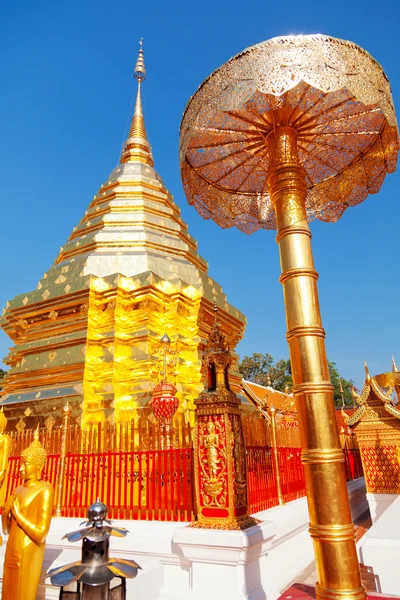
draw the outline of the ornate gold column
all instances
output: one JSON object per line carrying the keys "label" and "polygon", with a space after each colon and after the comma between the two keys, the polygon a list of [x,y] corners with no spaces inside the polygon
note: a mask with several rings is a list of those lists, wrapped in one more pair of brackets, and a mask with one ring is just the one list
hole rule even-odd
{"label": "ornate gold column", "polygon": [[307,493],[310,521],[310,533],[313,540],[318,571],[317,596],[322,599],[366,599],[365,590],[362,586],[354,538],[354,531],[347,492],[343,455],[335,422],[333,387],[330,381],[324,341],[325,333],[322,326],[317,289],[317,273],[314,267],[311,245],[311,234],[307,223],[305,206],[306,188],[305,172],[298,159],[297,135],[294,129],[286,125],[276,127],[267,137],[270,161],[268,184],[277,222],[277,242],[279,246],[282,274],[280,280],[283,286],[292,372],[302,446],[302,459],[305,469]]}
{"label": "ornate gold column", "polygon": [[65,472],[65,462],[67,450],[67,440],[70,416],[72,411],[71,407],[67,401],[62,410],[62,431],[61,448],[59,468],[56,490],[57,495],[56,506],[54,514],[55,517],[61,517],[62,502],[64,486]]}
{"label": "ornate gold column", "polygon": [[395,170],[399,144],[399,136],[389,81],[380,65],[364,50],[353,43],[320,34],[276,37],[247,48],[212,73],[188,102],[181,124],[180,153],[182,179],[186,196],[204,218],[211,218],[223,228],[235,226],[249,234],[260,228],[278,230],[289,345],[303,448],[311,526],[319,575],[317,597],[333,600],[366,598],[361,585],[344,475],[343,455],[340,450],[316,286],[317,274],[314,268],[307,222],[316,218],[335,223],[346,209],[362,202],[369,194],[378,192],[387,173]]}

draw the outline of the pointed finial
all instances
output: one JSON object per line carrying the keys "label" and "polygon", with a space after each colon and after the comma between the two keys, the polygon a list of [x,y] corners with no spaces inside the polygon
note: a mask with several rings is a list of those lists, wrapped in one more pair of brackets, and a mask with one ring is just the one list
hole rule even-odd
{"label": "pointed finial", "polygon": [[39,423],[38,421],[34,434],[34,439],[35,441],[39,441]]}
{"label": "pointed finial", "polygon": [[342,401],[342,409],[344,408],[345,404],[343,388],[342,384],[342,380],[343,379],[339,378],[339,391],[341,395]]}
{"label": "pointed finial", "polygon": [[71,414],[72,410],[72,408],[67,400],[65,405],[63,407],[62,411],[63,415],[68,416]]}
{"label": "pointed finial", "polygon": [[364,361],[364,366],[366,374],[366,379],[367,383],[370,383],[371,379],[371,378],[368,367],[366,361]]}
{"label": "pointed finial", "polygon": [[398,369],[394,358],[392,355],[392,368],[393,372],[398,372]]}
{"label": "pointed finial", "polygon": [[214,313],[214,327],[217,323],[217,317],[218,311],[218,307],[216,302],[214,302],[214,309],[213,307]]}
{"label": "pointed finial", "polygon": [[139,41],[140,47],[138,52],[138,56],[134,72],[134,77],[138,83],[137,95],[134,112],[129,133],[128,139],[124,145],[121,157],[121,163],[134,162],[143,163],[153,167],[153,162],[150,145],[147,138],[142,106],[141,93],[141,84],[146,78],[146,71],[144,59],[143,45],[143,38]]}
{"label": "pointed finial", "polygon": [[142,37],[139,41],[140,47],[138,52],[138,56],[134,72],[134,76],[136,80],[140,83],[146,79],[146,72],[144,60],[143,43],[143,39]]}
{"label": "pointed finial", "polygon": [[164,333],[161,339],[161,342],[165,344],[170,344],[171,342],[171,341],[167,333]]}

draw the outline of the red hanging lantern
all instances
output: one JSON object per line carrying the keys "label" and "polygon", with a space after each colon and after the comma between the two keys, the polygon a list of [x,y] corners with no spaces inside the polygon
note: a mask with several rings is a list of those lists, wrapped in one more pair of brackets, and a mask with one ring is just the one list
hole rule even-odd
{"label": "red hanging lantern", "polygon": [[167,382],[163,382],[156,385],[153,391],[153,396],[151,402],[154,414],[159,421],[170,421],[173,417],[179,406],[179,400],[175,395],[177,391],[175,386]]}

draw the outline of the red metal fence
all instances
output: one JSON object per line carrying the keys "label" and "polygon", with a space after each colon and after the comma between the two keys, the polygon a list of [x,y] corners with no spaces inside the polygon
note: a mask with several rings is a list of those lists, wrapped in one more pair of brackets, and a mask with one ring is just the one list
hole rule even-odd
{"label": "red metal fence", "polygon": [[[272,448],[268,446],[249,446],[245,449],[247,454],[248,480],[249,514],[253,514],[279,504],[276,479],[273,464]],[[278,447],[279,468],[282,493],[285,503],[306,495],[304,471],[301,461],[301,448],[284,448]],[[363,471],[359,449],[344,449],[346,476],[346,480],[349,481],[363,476]]]}
{"label": "red metal fence", "polygon": [[[248,483],[249,509],[250,515],[277,505],[279,504],[278,498],[276,478],[273,466],[273,452],[272,447],[247,447]],[[290,501],[305,495],[304,471],[300,459],[300,449],[296,448],[278,448],[279,467],[282,492],[285,502]]]}
{"label": "red metal fence", "polygon": [[[85,517],[89,505],[99,497],[108,505],[110,518],[119,519],[178,521],[190,521],[195,518],[193,456],[193,448],[165,450],[152,450],[132,452],[109,452],[85,454],[66,454],[64,491],[62,505],[62,515],[69,517]],[[272,448],[267,446],[248,446],[246,450],[248,474],[249,513],[252,514],[278,505],[277,487],[273,464]],[[285,503],[305,495],[304,469],[300,461],[300,448],[278,448],[279,466],[282,492]],[[359,449],[344,450],[347,480],[354,479],[363,475]],[[6,497],[21,483],[19,471],[20,457],[10,457],[9,462]],[[48,455],[43,477],[55,487],[58,473],[59,455]]]}
{"label": "red metal fence", "polygon": [[[110,518],[119,519],[133,519],[175,521],[190,521],[194,519],[193,466],[193,448],[134,452],[109,452],[97,454],[68,454],[66,458],[64,491],[62,505],[62,516],[71,517],[86,517],[88,507],[98,497],[108,505]],[[10,457],[6,497],[21,483],[19,471],[20,461],[19,457]],[[55,486],[57,477],[59,455],[49,455],[42,478]]]}

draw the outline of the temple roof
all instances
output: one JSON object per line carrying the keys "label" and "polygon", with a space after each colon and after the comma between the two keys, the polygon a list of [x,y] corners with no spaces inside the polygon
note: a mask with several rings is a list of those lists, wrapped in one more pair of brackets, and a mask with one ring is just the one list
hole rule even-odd
{"label": "temple roof", "polygon": [[395,361],[392,359],[393,368],[391,372],[384,373],[371,377],[367,364],[365,362],[365,369],[366,375],[363,388],[360,394],[353,388],[353,397],[358,407],[351,416],[343,415],[345,424],[349,426],[353,426],[360,422],[367,414],[369,409],[373,409],[378,406],[383,408],[387,415],[400,420],[400,411],[397,404],[395,404],[392,397],[393,391],[396,391],[397,395],[400,389],[400,373],[397,368]]}
{"label": "temple roof", "polygon": [[242,379],[242,388],[246,395],[257,408],[265,410],[273,405],[278,410],[287,413],[296,413],[295,409],[294,398],[292,394],[288,394],[277,390],[270,386],[264,386],[255,383],[248,380]]}
{"label": "temple roof", "polygon": [[[262,412],[263,416],[268,417],[267,409],[272,405],[278,410],[297,421],[297,414],[295,406],[295,401],[293,395],[276,390],[270,386],[263,386],[247,380],[242,379],[242,388],[247,399]],[[344,409],[335,409],[335,416],[339,433],[342,427],[346,429],[348,425],[347,420],[354,414],[354,408],[346,408]]]}

